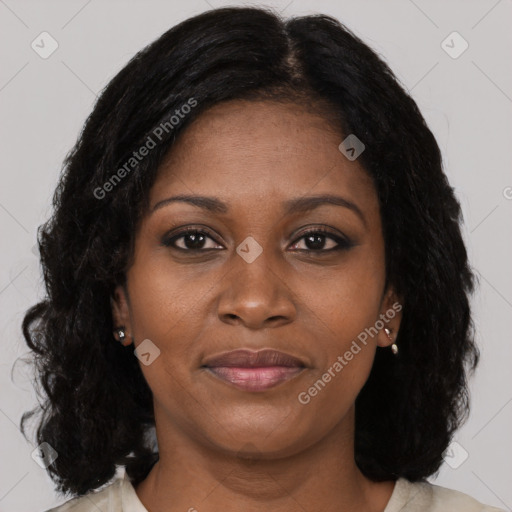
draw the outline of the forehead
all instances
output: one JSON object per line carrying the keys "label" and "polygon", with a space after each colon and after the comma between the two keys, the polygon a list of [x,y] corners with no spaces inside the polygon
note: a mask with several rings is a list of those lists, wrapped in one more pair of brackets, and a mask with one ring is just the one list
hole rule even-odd
{"label": "forehead", "polygon": [[233,204],[248,205],[252,201],[264,201],[267,206],[271,199],[277,202],[293,197],[325,193],[340,193],[360,204],[362,208],[373,210],[377,207],[377,199],[372,180],[357,160],[349,161],[337,148],[345,136],[322,117],[310,109],[294,103],[279,103],[271,101],[252,101],[234,100],[216,105],[203,113],[188,126],[161,164],[156,180],[151,192],[150,204],[154,204],[172,193],[193,193],[218,196]]}

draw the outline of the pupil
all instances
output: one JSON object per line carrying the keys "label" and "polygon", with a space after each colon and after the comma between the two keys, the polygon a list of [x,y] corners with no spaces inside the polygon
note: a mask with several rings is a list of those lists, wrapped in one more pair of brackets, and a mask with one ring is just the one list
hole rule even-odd
{"label": "pupil", "polygon": [[306,238],[306,244],[309,249],[319,249],[323,248],[324,242],[323,238],[325,237],[323,235],[315,234],[311,234],[313,235],[308,235]]}
{"label": "pupil", "polygon": [[[189,248],[195,249],[200,247],[201,245],[204,241],[204,235],[200,234],[187,234],[185,238],[185,245]],[[186,242],[191,241],[191,244]]]}

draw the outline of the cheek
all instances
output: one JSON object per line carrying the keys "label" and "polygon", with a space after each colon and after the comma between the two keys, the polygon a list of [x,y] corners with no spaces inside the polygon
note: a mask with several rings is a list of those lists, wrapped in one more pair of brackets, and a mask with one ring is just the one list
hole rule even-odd
{"label": "cheek", "polygon": [[195,322],[201,302],[200,298],[207,290],[199,290],[197,286],[186,286],[182,279],[164,265],[140,264],[133,266],[129,277],[133,333],[136,348],[148,339],[155,345],[156,349],[150,345],[151,359],[147,365],[141,358],[140,367],[156,402],[165,403],[165,409],[169,412],[182,409],[186,406],[185,399],[187,395],[182,390],[190,387],[189,374],[194,362],[190,354],[190,342],[196,335],[200,322]]}
{"label": "cheek", "polygon": [[317,367],[308,383],[312,387],[303,390],[308,395],[304,398],[316,403],[315,407],[326,407],[330,400],[337,404],[336,414],[341,413],[352,403],[369,376],[376,351],[376,342],[375,331],[371,329],[379,318],[381,296],[384,284],[384,268],[376,257],[367,257],[361,250],[361,255],[336,272],[331,272],[328,278],[316,284],[303,280],[304,302],[307,306],[304,316],[310,315],[310,322],[316,325],[310,330],[316,333],[316,344]]}
{"label": "cheek", "polygon": [[308,387],[304,387],[297,396],[297,400],[302,409],[301,418],[315,418],[315,429],[319,431],[328,432],[344,418],[353,406],[360,391],[364,385],[371,371],[375,351],[375,347],[368,345],[362,347],[360,352],[352,355],[350,361],[346,359],[344,351],[339,355],[343,362],[334,359],[324,368],[319,371],[311,380]]}
{"label": "cheek", "polygon": [[164,344],[169,339],[176,338],[176,331],[185,328],[193,328],[194,310],[200,306],[201,299],[206,294],[208,287],[195,282],[184,280],[183,275],[175,271],[168,265],[161,264],[138,265],[134,265],[130,272],[130,293],[132,309],[134,334],[137,339],[154,338]]}
{"label": "cheek", "polygon": [[385,279],[383,265],[374,257],[369,258],[361,251],[358,256],[353,258],[345,265],[322,276],[311,276],[303,275],[298,284],[301,296],[301,301],[326,329],[333,344],[342,348],[345,343],[358,336],[361,331],[373,324],[378,318]]}
{"label": "cheek", "polygon": [[199,278],[196,271],[178,271],[167,261],[158,258],[152,261],[141,262],[133,266],[129,278],[129,291],[131,299],[132,327],[136,347],[147,338],[157,347],[158,357],[149,365],[140,364],[141,369],[150,387],[157,397],[160,389],[167,394],[170,389],[179,390],[190,385],[190,380],[199,363],[195,341],[204,331],[205,312],[210,310],[214,289],[213,283],[221,276],[205,275]]}
{"label": "cheek", "polygon": [[376,348],[376,338],[372,329],[378,319],[381,288],[380,281],[353,274],[340,277],[330,283],[329,288],[313,296],[309,294],[310,306],[315,303],[319,306],[313,310],[317,345],[315,350],[318,364],[307,383],[302,389],[303,394],[299,401],[315,415],[322,416],[326,428],[343,417],[354,402],[370,373],[374,360]]}

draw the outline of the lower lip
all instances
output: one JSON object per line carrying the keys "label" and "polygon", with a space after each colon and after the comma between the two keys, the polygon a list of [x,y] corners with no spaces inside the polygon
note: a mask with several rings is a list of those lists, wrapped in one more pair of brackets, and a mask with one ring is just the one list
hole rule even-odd
{"label": "lower lip", "polygon": [[292,378],[302,372],[303,367],[292,367],[275,366],[271,367],[258,367],[254,368],[240,367],[207,367],[208,370],[220,379],[233,385],[240,389],[247,391],[262,391],[273,387]]}

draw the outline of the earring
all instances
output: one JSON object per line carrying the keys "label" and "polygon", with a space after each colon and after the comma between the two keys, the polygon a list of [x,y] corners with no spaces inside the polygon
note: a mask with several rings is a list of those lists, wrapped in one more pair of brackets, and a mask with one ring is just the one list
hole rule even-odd
{"label": "earring", "polygon": [[118,337],[118,341],[122,344],[123,344],[126,337],[126,335],[124,327],[120,327],[114,330]]}
{"label": "earring", "polygon": [[[396,343],[393,343],[391,346],[391,350],[394,355],[397,355],[398,353],[398,347]],[[390,341],[392,341],[392,337],[390,336],[391,332],[390,329],[386,328],[384,328],[384,330]]]}

